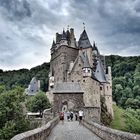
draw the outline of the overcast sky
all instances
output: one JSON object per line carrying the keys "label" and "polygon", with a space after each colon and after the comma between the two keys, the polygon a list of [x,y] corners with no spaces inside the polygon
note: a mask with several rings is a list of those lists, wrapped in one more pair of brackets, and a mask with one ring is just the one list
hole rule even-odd
{"label": "overcast sky", "polygon": [[0,0],[0,69],[8,70],[24,68],[30,68],[37,65],[41,64],[44,62],[49,62],[50,58],[50,49],[52,42],[56,32],[62,32],[63,28],[67,29],[68,25],[74,28],[77,40],[79,39],[80,34],[83,30],[83,21],[86,25],[86,30],[91,42],[96,41],[97,45],[99,49],[100,53],[108,55],[113,54],[125,56],[129,56],[140,55],[140,0]]}

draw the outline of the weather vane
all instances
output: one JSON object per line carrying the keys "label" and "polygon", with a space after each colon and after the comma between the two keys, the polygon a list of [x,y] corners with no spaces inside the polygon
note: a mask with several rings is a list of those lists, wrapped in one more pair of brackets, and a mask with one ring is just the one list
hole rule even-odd
{"label": "weather vane", "polygon": [[83,27],[85,31],[85,23],[83,21]]}

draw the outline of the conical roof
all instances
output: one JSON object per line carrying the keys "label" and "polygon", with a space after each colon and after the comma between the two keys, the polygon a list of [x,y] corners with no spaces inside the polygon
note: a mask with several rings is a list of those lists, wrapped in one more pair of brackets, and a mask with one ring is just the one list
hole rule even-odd
{"label": "conical roof", "polygon": [[54,40],[53,39],[52,47],[54,47],[56,45]]}
{"label": "conical roof", "polygon": [[80,55],[81,58],[83,62],[84,63],[83,68],[90,68],[90,65],[89,60],[87,54],[87,53],[86,51],[84,55],[83,51]]}
{"label": "conical roof", "polygon": [[79,47],[82,48],[87,48],[92,47],[87,34],[85,28],[81,35],[78,43],[79,43]]}
{"label": "conical roof", "polygon": [[103,66],[100,59],[97,61],[97,68],[96,66],[95,76],[98,81],[103,82],[107,82],[105,74],[103,67]]}

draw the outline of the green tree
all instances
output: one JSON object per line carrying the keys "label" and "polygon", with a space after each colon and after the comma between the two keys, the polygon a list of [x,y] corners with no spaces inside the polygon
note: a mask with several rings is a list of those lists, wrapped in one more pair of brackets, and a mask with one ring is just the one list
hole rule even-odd
{"label": "green tree", "polygon": [[135,97],[138,96],[140,96],[140,86],[138,85],[137,85],[133,87],[133,93]]}
{"label": "green tree", "polygon": [[42,117],[43,111],[46,109],[51,107],[51,106],[47,97],[43,92],[38,92],[36,95],[30,98],[29,99],[26,104],[27,107],[29,111],[35,112],[39,112],[40,113],[40,117]]}
{"label": "green tree", "polygon": [[28,122],[25,118],[25,115],[23,113],[23,108],[21,103],[24,102],[25,98],[23,97],[25,97],[23,93],[25,91],[22,88],[18,87],[16,87],[16,88],[10,91],[6,91],[1,94],[0,95],[0,139],[8,140],[13,136],[24,131],[28,130],[29,128]]}
{"label": "green tree", "polygon": [[5,90],[5,86],[4,85],[0,85],[0,94],[4,92]]}
{"label": "green tree", "polygon": [[120,99],[122,96],[123,92],[123,88],[121,84],[116,84],[115,86],[115,90],[113,96],[114,101],[116,101],[117,105],[119,103]]}

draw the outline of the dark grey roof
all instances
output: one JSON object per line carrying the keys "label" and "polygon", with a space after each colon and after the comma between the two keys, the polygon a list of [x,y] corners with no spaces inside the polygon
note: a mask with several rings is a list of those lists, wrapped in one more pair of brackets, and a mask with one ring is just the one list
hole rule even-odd
{"label": "dark grey roof", "polygon": [[103,82],[107,82],[105,74],[103,67],[103,66],[100,59],[97,61],[97,68],[96,66],[95,76],[98,81]]}
{"label": "dark grey roof", "polygon": [[80,55],[81,58],[83,62],[84,63],[83,68],[90,68],[90,65],[89,60],[87,54],[87,53],[86,51],[84,55],[83,51]]}
{"label": "dark grey roof", "polygon": [[65,82],[61,83],[55,83],[55,84],[54,88],[53,93],[63,93],[61,94],[70,93],[79,93],[77,94],[82,93],[83,93],[83,91],[80,86],[80,83],[76,82]]}
{"label": "dark grey roof", "polygon": [[92,47],[87,34],[85,30],[84,30],[81,35],[78,43],[79,43],[79,48],[87,48]]}

